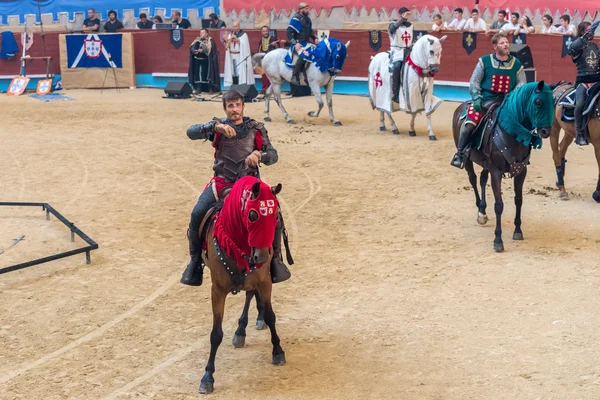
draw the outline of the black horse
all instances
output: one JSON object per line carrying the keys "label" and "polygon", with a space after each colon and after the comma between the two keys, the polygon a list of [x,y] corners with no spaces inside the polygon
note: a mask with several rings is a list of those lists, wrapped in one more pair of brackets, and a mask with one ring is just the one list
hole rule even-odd
{"label": "black horse", "polygon": [[[495,204],[496,224],[494,246],[496,252],[505,251],[502,239],[501,218],[504,207],[501,190],[502,176],[514,177],[515,202],[516,208],[514,240],[523,240],[523,234],[521,230],[521,208],[523,200],[523,186],[527,173],[527,166],[533,144],[549,137],[554,117],[554,107],[552,89],[542,81],[538,83],[529,83],[517,88],[507,95],[502,105],[489,112],[481,145],[471,150],[464,164],[474,191],[479,212],[477,220],[480,225],[487,223],[485,191],[489,175],[491,173]],[[458,145],[458,137],[468,103],[464,102],[458,107],[453,116],[453,133],[455,144]],[[477,176],[474,170],[474,162],[483,168],[480,176],[481,198],[477,186]]]}

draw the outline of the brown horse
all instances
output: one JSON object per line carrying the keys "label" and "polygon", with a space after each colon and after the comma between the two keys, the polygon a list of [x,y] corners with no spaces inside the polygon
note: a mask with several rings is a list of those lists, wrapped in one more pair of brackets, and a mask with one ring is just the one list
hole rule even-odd
{"label": "brown horse", "polygon": [[[559,197],[564,200],[569,200],[568,192],[565,188],[564,177],[566,170],[566,154],[569,147],[574,140],[576,133],[574,122],[567,122],[562,120],[563,107],[560,103],[575,88],[573,84],[569,83],[559,83],[553,90],[556,105],[554,122],[551,131],[550,141],[552,149],[554,163],[556,168],[557,178],[556,185],[560,192]],[[588,123],[589,135],[589,141],[594,146],[595,156],[598,164],[599,174],[596,189],[591,196],[596,202],[600,202],[600,117],[596,116],[591,117]],[[565,132],[561,141],[560,134],[561,129]]]}
{"label": "brown horse", "polygon": [[[245,328],[247,322],[247,308],[253,295],[257,292],[257,301],[264,309],[264,321],[270,330],[273,348],[272,355],[272,365],[285,365],[285,354],[280,345],[280,339],[276,331],[276,318],[271,305],[272,284],[269,265],[272,257],[271,246],[274,238],[277,221],[277,208],[278,204],[276,196],[281,191],[281,184],[271,187],[254,177],[246,176],[236,182],[222,204],[222,208],[201,227],[206,233],[206,250],[203,256],[203,263],[210,269],[212,285],[211,291],[213,318],[213,327],[210,338],[211,351],[199,389],[200,393],[206,394],[214,392],[214,377],[216,352],[223,339],[222,325],[226,296],[231,292],[235,294],[242,290],[247,291],[246,309],[240,320],[240,327],[234,336],[233,345],[238,348],[244,346]],[[243,335],[239,332],[243,324],[243,329]],[[244,313],[246,319],[243,323]]]}

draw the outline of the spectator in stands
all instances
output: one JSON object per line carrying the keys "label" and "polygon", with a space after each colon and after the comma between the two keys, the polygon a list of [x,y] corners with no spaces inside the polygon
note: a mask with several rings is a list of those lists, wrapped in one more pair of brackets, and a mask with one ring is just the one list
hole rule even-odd
{"label": "spectator in stands", "polygon": [[560,17],[560,26],[555,29],[554,33],[558,33],[564,35],[576,36],[576,30],[574,26],[570,24],[570,16],[566,14]]}
{"label": "spectator in stands", "polygon": [[521,26],[520,33],[530,34],[531,33],[535,33],[535,29],[529,17],[525,16],[523,16],[520,21]]}
{"label": "spectator in stands", "polygon": [[153,17],[153,24],[152,29],[156,29],[156,25],[159,24],[163,24],[163,20],[161,16],[158,15]]}
{"label": "spectator in stands", "polygon": [[85,19],[83,23],[83,31],[86,33],[99,32],[100,26],[100,20],[96,17],[94,8],[90,8],[87,13],[88,13],[88,18]]}
{"label": "spectator in stands", "polygon": [[463,12],[462,8],[456,8],[454,11],[454,17],[455,17],[448,26],[448,30],[462,31],[467,21],[463,18]]}
{"label": "spectator in stands", "polygon": [[105,23],[104,27],[104,31],[109,33],[113,33],[117,32],[117,30],[125,28],[124,27],[122,23],[122,22],[117,19],[117,15],[116,11],[112,10],[110,10],[108,14],[109,18],[109,20]]}
{"label": "spectator in stands", "polygon": [[487,27],[485,21],[479,17],[479,13],[478,9],[471,9],[471,17],[466,23],[463,30],[471,32],[481,32],[485,31]]}
{"label": "spectator in stands", "polygon": [[[270,31],[268,26],[263,26],[261,29],[261,38],[258,45],[258,53],[267,53],[279,47],[280,42],[286,42],[283,40],[277,40],[277,38],[270,35]],[[261,93],[264,94],[270,85],[270,81],[264,73],[262,75],[262,86]]]}
{"label": "spectator in stands", "polygon": [[521,29],[521,25],[519,23],[520,18],[520,14],[516,12],[512,12],[514,13],[511,13],[511,18],[510,22],[507,23],[502,26],[501,30],[514,35],[518,35],[519,34]]}
{"label": "spectator in stands", "polygon": [[181,12],[179,11],[173,11],[173,14],[172,23],[178,27],[176,28],[183,29],[189,29],[191,28],[191,24],[189,20],[187,19],[183,19],[181,16]]}
{"label": "spectator in stands", "polygon": [[442,17],[440,14],[435,14],[433,18],[434,23],[433,23],[432,27],[432,31],[437,32],[439,32],[443,30],[443,29],[447,29],[448,26],[446,22],[443,22]]}
{"label": "spectator in stands", "polygon": [[499,31],[500,31],[503,25],[506,24],[506,11],[502,10],[501,9],[498,13],[497,20],[493,22],[488,31],[488,32],[492,33],[494,31],[498,32]]}
{"label": "spectator in stands", "polygon": [[542,19],[543,25],[541,29],[541,33],[543,34],[547,34],[554,33],[554,29],[555,29],[552,25],[553,21],[553,17],[548,14],[545,14]]}
{"label": "spectator in stands", "polygon": [[218,16],[214,13],[210,13],[209,17],[211,20],[209,27],[211,29],[221,29],[226,28],[226,25],[224,21],[220,20]]}
{"label": "spectator in stands", "polygon": [[152,29],[153,24],[152,21],[148,20],[147,18],[147,14],[145,13],[140,13],[140,20],[137,24],[137,29]]}

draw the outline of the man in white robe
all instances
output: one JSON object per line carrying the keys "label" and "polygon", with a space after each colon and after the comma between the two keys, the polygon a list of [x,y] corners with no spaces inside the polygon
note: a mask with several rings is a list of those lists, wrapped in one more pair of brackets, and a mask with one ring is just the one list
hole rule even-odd
{"label": "man in white robe", "polygon": [[246,84],[253,85],[255,84],[253,67],[251,58],[250,45],[247,34],[241,29],[239,21],[233,22],[233,31],[228,36],[225,44],[226,50],[224,70],[224,86],[229,87],[233,84]]}

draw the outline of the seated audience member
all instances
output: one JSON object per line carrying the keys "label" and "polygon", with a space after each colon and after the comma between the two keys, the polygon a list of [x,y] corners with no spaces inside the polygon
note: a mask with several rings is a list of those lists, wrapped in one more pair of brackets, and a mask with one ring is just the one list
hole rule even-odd
{"label": "seated audience member", "polygon": [[476,8],[471,11],[471,17],[466,23],[463,30],[471,32],[481,32],[486,30],[486,24],[484,20],[479,17],[479,12]]}
{"label": "seated audience member", "polygon": [[525,16],[521,17],[520,22],[521,26],[520,33],[531,34],[531,33],[535,33],[535,29],[529,17]]}
{"label": "seated audience member", "polygon": [[152,29],[153,24],[152,21],[148,20],[147,17],[146,13],[140,13],[140,20],[137,24],[137,29]]}
{"label": "seated audience member", "polygon": [[521,29],[521,25],[519,23],[520,18],[520,14],[516,12],[512,12],[514,13],[511,13],[511,17],[510,22],[508,22],[502,26],[501,31],[505,31],[508,33],[515,35],[519,34]]}
{"label": "seated audience member", "polygon": [[108,14],[109,18],[109,20],[105,23],[104,27],[104,31],[109,33],[113,33],[117,32],[118,29],[123,29],[124,27],[121,21],[118,20],[117,17],[116,11],[112,10],[110,10]]}
{"label": "seated audience member", "polygon": [[221,29],[226,28],[226,25],[224,21],[220,20],[218,16],[214,13],[210,13],[209,17],[211,20],[209,27],[211,29]]}
{"label": "seated audience member", "polygon": [[570,16],[566,14],[560,17],[560,24],[556,29],[555,27],[554,33],[558,33],[564,35],[576,36],[576,30],[574,26],[570,24]]}
{"label": "seated audience member", "polygon": [[498,32],[506,22],[506,11],[502,10],[500,10],[497,16],[497,20],[493,22],[489,28],[488,32]]}
{"label": "seated audience member", "polygon": [[181,16],[181,12],[179,11],[173,11],[173,16],[172,23],[178,27],[180,29],[190,29],[191,27],[191,23],[186,19],[182,19]]}
{"label": "seated audience member", "polygon": [[463,12],[462,8],[456,8],[453,13],[455,18],[454,18],[448,26],[448,30],[462,31],[467,21],[463,18]]}
{"label": "seated audience member", "polygon": [[159,24],[163,24],[163,20],[161,16],[158,15],[153,17],[153,24],[152,29],[156,29],[156,25]]}
{"label": "seated audience member", "polygon": [[85,19],[83,23],[83,32],[87,33],[98,32],[99,32],[100,28],[100,20],[94,15],[96,14],[94,9],[90,8],[87,13],[89,17]]}
{"label": "seated audience member", "polygon": [[448,26],[446,22],[443,22],[442,17],[440,14],[435,14],[433,18],[434,23],[433,23],[432,27],[432,31],[436,32],[440,32],[442,30],[447,28]]}
{"label": "seated audience member", "polygon": [[555,29],[552,25],[553,21],[553,17],[548,14],[545,14],[542,19],[543,24],[541,29],[541,33],[543,34],[547,34],[554,33],[554,29]]}

